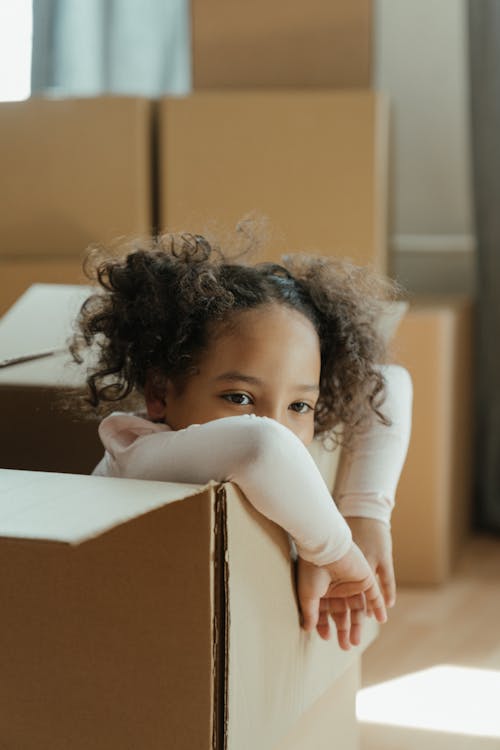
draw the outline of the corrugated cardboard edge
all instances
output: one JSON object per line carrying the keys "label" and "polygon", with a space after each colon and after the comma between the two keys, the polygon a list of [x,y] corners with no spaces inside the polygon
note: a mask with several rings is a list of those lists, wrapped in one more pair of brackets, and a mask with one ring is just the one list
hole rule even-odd
{"label": "corrugated cardboard edge", "polygon": [[229,624],[228,595],[228,583],[229,571],[227,551],[227,533],[226,492],[224,484],[215,487],[214,520],[214,537],[215,541],[214,560],[214,582],[213,649],[213,675],[214,679],[213,724],[212,746],[213,750],[225,750],[227,745],[228,707],[227,693],[228,687]]}

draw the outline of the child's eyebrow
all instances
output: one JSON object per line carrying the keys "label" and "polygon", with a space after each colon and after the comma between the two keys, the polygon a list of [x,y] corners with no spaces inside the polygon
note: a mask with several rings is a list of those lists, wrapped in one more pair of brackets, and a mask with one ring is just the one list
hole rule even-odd
{"label": "child's eyebrow", "polygon": [[213,380],[218,381],[242,381],[247,382],[253,384],[261,385],[263,381],[259,378],[241,373],[237,371],[229,371],[218,376]]}
{"label": "child's eyebrow", "polygon": [[[222,374],[214,378],[214,382],[225,381],[241,381],[256,385],[262,385],[263,381],[257,377],[244,374],[237,371],[230,371]],[[294,387],[298,390],[312,392],[319,392],[319,386],[311,384],[299,384]]]}

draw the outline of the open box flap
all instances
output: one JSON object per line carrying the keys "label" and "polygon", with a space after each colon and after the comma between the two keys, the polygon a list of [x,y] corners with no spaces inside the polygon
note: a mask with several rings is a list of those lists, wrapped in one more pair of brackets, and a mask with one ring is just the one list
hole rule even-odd
{"label": "open box flap", "polygon": [[0,537],[52,541],[76,545],[169,503],[184,499],[202,492],[205,488],[195,485],[38,472],[0,470]]}
{"label": "open box flap", "polygon": [[88,286],[53,284],[34,284],[26,291],[0,321],[0,386],[37,386],[48,387],[81,385],[84,378],[83,370],[73,362],[67,350],[67,342],[73,331],[73,323],[84,300],[88,298],[93,290]]}
{"label": "open box flap", "polygon": [[3,361],[28,355],[58,350],[65,347],[67,338],[72,334],[72,323],[85,299],[92,293],[92,288],[88,286],[53,284],[34,284],[26,291],[3,317],[0,323],[0,359]]}

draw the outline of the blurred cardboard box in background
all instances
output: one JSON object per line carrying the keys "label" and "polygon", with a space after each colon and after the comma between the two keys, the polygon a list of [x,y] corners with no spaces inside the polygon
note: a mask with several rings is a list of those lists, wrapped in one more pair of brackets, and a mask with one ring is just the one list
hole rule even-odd
{"label": "blurred cardboard box in background", "polygon": [[249,211],[267,217],[276,234],[267,258],[277,259],[282,252],[302,250],[324,254],[346,256],[384,271],[388,268],[386,216],[388,116],[386,101],[371,91],[281,90],[206,93],[156,102],[138,98],[40,99],[0,104],[0,146],[5,192],[0,208],[0,315],[4,312],[32,282],[81,283],[83,254],[90,243],[107,242],[116,237],[137,237],[155,230],[205,231],[215,220],[222,229],[232,229]]}
{"label": "blurred cardboard box in background", "polygon": [[265,258],[277,260],[283,252],[307,251],[325,255],[346,256],[361,264],[371,264],[382,272],[387,270],[387,228],[386,224],[388,112],[384,98],[371,92],[297,91],[200,93],[186,98],[160,100],[159,105],[160,194],[160,225],[171,229],[204,232],[215,221],[223,227],[234,227],[250,210],[270,218],[274,241]]}
{"label": "blurred cardboard box in background", "polygon": [[118,97],[81,99],[31,99],[27,101],[0,103],[0,158],[4,188],[0,205],[0,314],[5,311],[30,284],[36,281],[75,283],[82,281],[82,259],[85,248],[92,242],[107,242],[117,236],[150,233],[152,225],[152,193],[151,136],[153,103],[147,99]]}
{"label": "blurred cardboard box in background", "polygon": [[372,88],[373,24],[373,0],[335,0],[311,0],[305,5],[299,0],[289,0],[285,5],[278,0],[255,0],[250,4],[237,3],[231,0],[191,0],[192,30],[193,90],[230,88],[234,89],[291,87],[334,88]]}
{"label": "blurred cardboard box in background", "polygon": [[151,222],[150,141],[152,102],[145,99],[114,97],[81,99],[33,99],[22,102],[2,103],[0,110],[0,158],[3,176],[8,188],[0,206],[0,245],[2,257],[32,256],[37,257],[75,257],[90,243],[108,241],[116,236],[150,231]]}
{"label": "blurred cardboard box in background", "polygon": [[396,505],[392,522],[396,576],[400,584],[435,584],[447,581],[452,571],[460,548],[470,530],[472,507],[472,462],[473,442],[472,391],[472,337],[473,309],[471,300],[462,297],[415,300],[396,333],[392,346],[396,360],[408,369],[413,379],[414,397],[412,436],[406,462],[398,488]]}

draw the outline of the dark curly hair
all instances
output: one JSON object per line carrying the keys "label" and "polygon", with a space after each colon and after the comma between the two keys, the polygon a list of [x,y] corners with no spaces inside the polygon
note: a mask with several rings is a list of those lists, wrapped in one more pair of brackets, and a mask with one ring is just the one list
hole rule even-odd
{"label": "dark curly hair", "polygon": [[320,396],[315,413],[315,433],[339,441],[339,426],[343,425],[351,432],[365,425],[374,413],[382,422],[388,423],[380,410],[384,397],[384,379],[377,365],[385,360],[384,342],[376,330],[376,321],[393,291],[393,285],[367,269],[338,259],[297,254],[284,256],[281,265],[274,263],[249,264],[222,251],[219,246],[198,235],[181,233],[164,235],[120,247],[118,253],[95,247],[86,261],[86,274],[98,283],[102,289],[86,300],[80,311],[70,349],[74,359],[81,364],[85,350],[91,349],[94,362],[87,371],[87,405],[97,413],[105,413],[130,395],[143,393],[147,378],[174,381],[179,387],[195,371],[199,358],[221,326],[235,324],[237,313],[271,303],[278,303],[299,311],[311,321],[319,335],[321,350]]}

